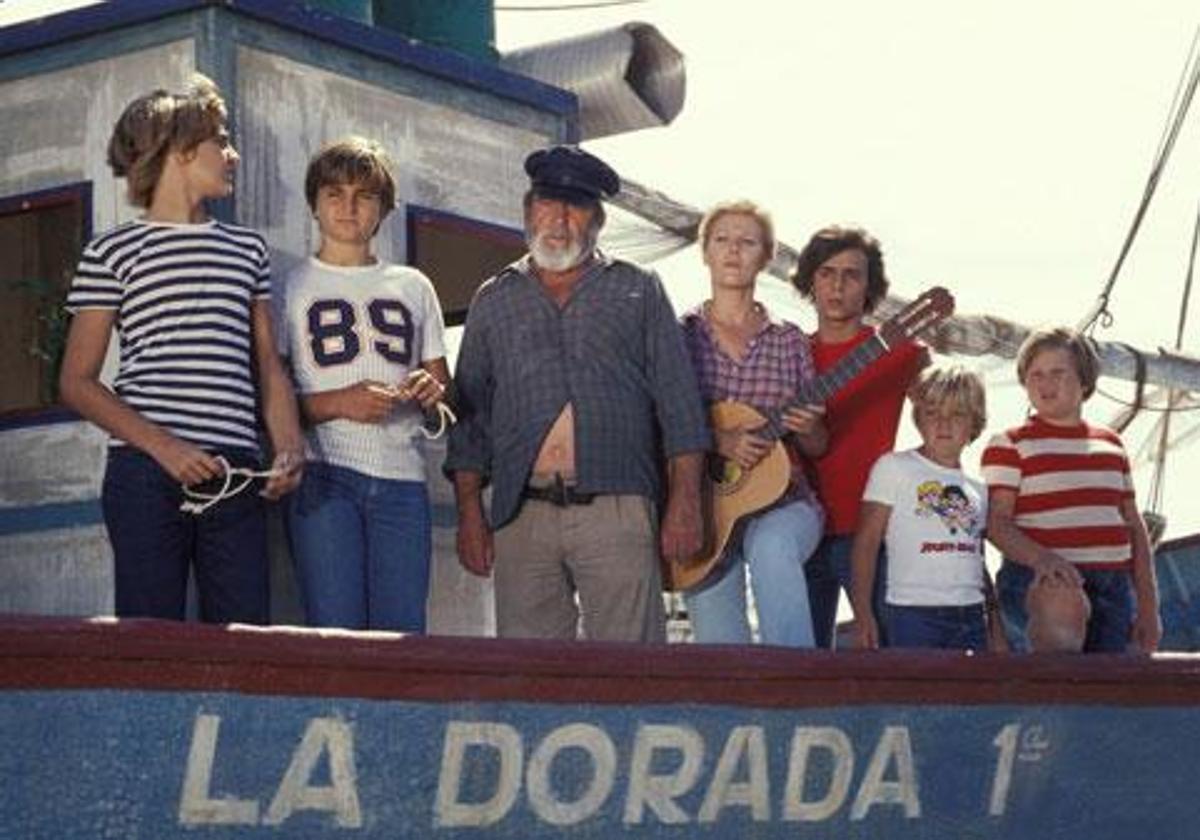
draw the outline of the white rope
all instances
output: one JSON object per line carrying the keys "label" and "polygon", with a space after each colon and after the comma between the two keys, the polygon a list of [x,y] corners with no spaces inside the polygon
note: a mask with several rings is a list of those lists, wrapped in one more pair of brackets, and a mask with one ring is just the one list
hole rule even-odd
{"label": "white rope", "polygon": [[[284,474],[290,470],[291,466],[286,459],[281,465],[265,470],[255,470],[250,468],[234,467],[223,456],[217,455],[216,459],[221,465],[224,471],[224,482],[220,489],[213,494],[194,489],[186,485],[182,485],[183,492],[186,497],[180,506],[180,511],[197,515],[203,514],[206,510],[221,501],[236,496],[248,487],[258,478],[268,478]],[[235,476],[240,479],[240,483],[234,485]]]}
{"label": "white rope", "polygon": [[430,432],[423,424],[420,428],[423,435],[430,440],[436,440],[444,434],[448,426],[456,423],[457,419],[456,415],[445,402],[439,401],[436,405],[439,421],[439,426],[436,432]]}
{"label": "white rope", "polygon": [[[457,417],[448,404],[443,401],[439,400],[435,405],[439,421],[439,426],[435,432],[431,432],[422,425],[420,429],[422,434],[429,440],[435,440],[441,437],[446,431],[449,425],[457,424]],[[385,385],[369,385],[369,389],[393,398],[405,398],[409,396],[407,389],[393,384]]]}

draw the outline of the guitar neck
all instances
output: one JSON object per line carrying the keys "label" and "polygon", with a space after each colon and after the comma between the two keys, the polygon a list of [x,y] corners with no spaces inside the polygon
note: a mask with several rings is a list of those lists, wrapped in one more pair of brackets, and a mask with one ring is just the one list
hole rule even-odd
{"label": "guitar neck", "polygon": [[781,422],[782,414],[789,409],[811,404],[823,405],[835,394],[840,391],[873,362],[888,352],[889,348],[878,335],[874,334],[841,358],[831,369],[811,380],[802,384],[797,395],[793,400],[776,410],[767,413],[769,423],[758,435],[773,440],[780,439],[785,432]]}
{"label": "guitar neck", "polygon": [[799,393],[792,406],[808,404],[823,404],[853,380],[868,366],[887,352],[889,348],[878,335],[874,334],[857,346],[843,357],[830,369],[802,386]]}

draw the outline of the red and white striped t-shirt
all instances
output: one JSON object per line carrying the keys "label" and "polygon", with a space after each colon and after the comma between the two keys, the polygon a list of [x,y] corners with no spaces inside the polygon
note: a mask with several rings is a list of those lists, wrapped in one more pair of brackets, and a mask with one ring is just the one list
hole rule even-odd
{"label": "red and white striped t-shirt", "polygon": [[1119,436],[1111,430],[1085,423],[1074,426],[1056,426],[1034,417],[1021,426],[993,437],[982,455],[982,471],[989,490],[1010,489],[1017,493],[1013,522],[1026,536],[1080,567],[1113,569],[1131,566],[1132,550],[1130,531],[1120,509],[1123,501],[1134,498],[1129,462]]}

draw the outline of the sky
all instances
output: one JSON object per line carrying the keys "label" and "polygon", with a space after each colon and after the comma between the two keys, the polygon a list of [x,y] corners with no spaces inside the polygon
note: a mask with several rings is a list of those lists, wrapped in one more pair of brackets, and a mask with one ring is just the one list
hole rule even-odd
{"label": "sky", "polygon": [[[1055,0],[960,3],[947,0],[804,2],[800,0],[740,0],[736,3],[652,0],[610,8],[536,12],[496,10],[497,46],[506,50],[639,20],[653,24],[686,56],[688,96],[674,124],[584,143],[622,174],[699,208],[727,198],[751,197],[773,212],[779,238],[799,249],[814,230],[830,222],[857,223],[881,238],[894,293],[911,298],[932,284],[951,287],[962,314],[993,314],[1030,326],[1079,323],[1094,303],[1109,276],[1146,184],[1200,19],[1196,2],[1104,3]],[[1186,124],[1112,296],[1113,325],[1096,336],[1150,350],[1173,346],[1200,192],[1200,106],[1196,103]],[[1200,495],[1191,484],[1200,471],[1200,437],[1169,456],[1164,483],[1168,538],[1200,532]],[[984,372],[989,386],[989,431],[966,452],[965,465],[974,472],[987,434],[1020,423],[1028,407],[1011,361],[957,359]],[[696,247],[654,264],[679,307],[703,300],[708,281]],[[762,283],[781,315],[812,328],[811,307],[774,280]],[[1085,407],[1088,419],[1109,423],[1121,406],[1097,394]],[[1125,435],[1131,454],[1149,437],[1156,415],[1139,418]],[[1149,463],[1134,470],[1140,503],[1146,504],[1153,473]],[[570,0],[500,0],[499,7],[568,5]],[[1131,384],[1105,378],[1100,387],[1120,398],[1132,397]],[[1184,350],[1200,356],[1199,323],[1185,333]],[[1200,413],[1173,418],[1172,428],[1184,432],[1200,423]],[[899,445],[915,445],[915,432],[906,419]]]}
{"label": "sky", "polygon": [[[581,0],[497,0],[496,35],[501,52],[639,20],[654,24],[686,57],[687,95],[683,111],[672,125],[584,143],[623,174],[700,209],[725,198],[752,197],[772,212],[780,239],[800,248],[814,230],[830,222],[862,224],[882,240],[894,294],[912,298],[935,283],[952,288],[962,314],[988,313],[1031,326],[1080,322],[1108,277],[1142,194],[1200,19],[1195,1],[993,0],[840,0],[834,4],[793,0],[649,0],[604,8],[547,9],[580,4]],[[1110,302],[1115,323],[1096,336],[1149,350],[1173,345],[1192,232],[1200,200],[1200,104],[1195,104]],[[1164,482],[1168,538],[1200,532],[1200,495],[1191,485],[1200,472],[1200,438],[1170,452]],[[1020,423],[1027,406],[1010,361],[960,359],[985,373],[989,388],[989,432],[968,450],[964,464],[973,471],[988,433]],[[696,248],[654,263],[680,309],[704,299],[708,281]],[[780,315],[812,328],[812,309],[778,281],[763,280],[763,294]],[[0,25],[89,0],[0,0]],[[1125,434],[1132,455],[1148,440],[1158,415],[1144,415]],[[1088,419],[1109,423],[1120,405],[1097,394],[1086,406]],[[1143,458],[1134,472],[1140,501],[1146,502],[1154,471]],[[1200,411],[1174,417],[1177,432],[1200,429]],[[1101,389],[1129,400],[1132,385],[1103,379]],[[1199,323],[1185,333],[1184,350],[1200,356]],[[898,445],[915,445],[916,435],[906,418]]]}

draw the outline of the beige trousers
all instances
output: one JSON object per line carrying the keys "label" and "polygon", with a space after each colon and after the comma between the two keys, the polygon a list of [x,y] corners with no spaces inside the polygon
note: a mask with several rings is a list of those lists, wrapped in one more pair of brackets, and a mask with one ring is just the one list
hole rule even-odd
{"label": "beige trousers", "polygon": [[654,507],[648,498],[636,495],[599,495],[589,504],[560,507],[548,502],[525,499],[516,518],[494,534],[494,579],[497,631],[501,638],[576,639],[581,617],[583,637],[592,640],[664,642],[665,630]]}

